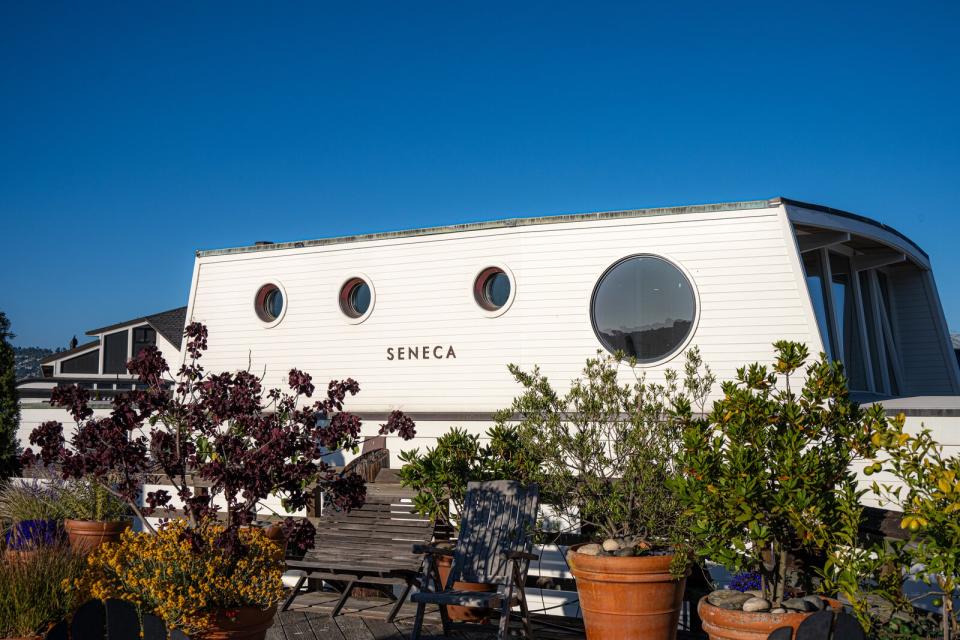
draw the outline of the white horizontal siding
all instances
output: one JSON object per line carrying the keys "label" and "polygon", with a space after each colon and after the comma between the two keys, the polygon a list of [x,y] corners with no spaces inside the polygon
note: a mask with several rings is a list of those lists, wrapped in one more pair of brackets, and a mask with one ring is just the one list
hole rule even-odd
{"label": "white horizontal siding", "polygon": [[[699,292],[699,322],[693,341],[720,377],[730,377],[745,362],[770,359],[772,341],[783,338],[818,344],[816,328],[808,325],[808,299],[791,258],[794,246],[780,209],[555,224],[199,258],[190,318],[208,324],[210,348],[203,360],[209,370],[233,370],[250,366],[272,386],[282,385],[291,366],[311,372],[317,381],[349,376],[360,381],[362,392],[348,404],[355,411],[490,411],[507,406],[518,391],[505,366],[510,362],[529,368],[538,363],[549,377],[563,387],[600,348],[589,321],[589,300],[598,278],[613,263],[628,255],[646,252],[663,255],[685,267]],[[516,279],[516,300],[504,315],[489,319],[478,308],[472,297],[472,281],[479,270],[496,262],[508,265]],[[342,282],[359,272],[370,276],[376,291],[375,310],[363,324],[348,324],[337,307],[337,295]],[[251,304],[258,285],[277,278],[287,291],[287,311],[280,325],[266,330],[255,316]],[[386,361],[388,346],[453,345],[457,359]],[[662,378],[664,366],[648,369],[651,379]],[[666,366],[680,367],[682,360],[675,359]]]}

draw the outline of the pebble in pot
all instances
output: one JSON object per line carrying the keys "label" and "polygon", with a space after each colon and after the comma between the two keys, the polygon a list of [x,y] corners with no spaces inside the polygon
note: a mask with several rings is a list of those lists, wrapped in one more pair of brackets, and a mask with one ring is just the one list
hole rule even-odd
{"label": "pebble in pot", "polygon": [[786,609],[795,611],[808,612],[818,611],[822,608],[822,604],[818,606],[812,602],[804,598],[790,598],[783,601],[782,606]]}
{"label": "pebble in pot", "polygon": [[770,603],[765,599],[758,597],[752,597],[745,601],[742,606],[742,610],[746,612],[758,612],[770,610]]}
{"label": "pebble in pot", "polygon": [[613,539],[607,539],[602,542],[602,547],[604,551],[612,553],[621,549],[621,544],[617,540]]}
{"label": "pebble in pot", "polygon": [[719,608],[729,610],[742,610],[744,603],[751,599],[753,596],[734,590],[723,589],[714,591],[708,595],[707,599],[710,604]]}

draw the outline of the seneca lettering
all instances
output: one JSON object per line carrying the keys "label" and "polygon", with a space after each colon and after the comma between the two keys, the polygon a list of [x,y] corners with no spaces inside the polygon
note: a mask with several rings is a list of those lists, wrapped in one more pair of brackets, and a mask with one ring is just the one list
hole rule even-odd
{"label": "seneca lettering", "polygon": [[456,353],[452,345],[426,345],[386,347],[386,360],[391,361],[399,361],[456,359]]}

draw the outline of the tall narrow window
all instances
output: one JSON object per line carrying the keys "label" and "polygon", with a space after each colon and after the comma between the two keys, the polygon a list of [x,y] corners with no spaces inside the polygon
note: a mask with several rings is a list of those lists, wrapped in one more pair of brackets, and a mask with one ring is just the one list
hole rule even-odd
{"label": "tall narrow window", "polygon": [[837,348],[846,370],[850,389],[867,390],[866,373],[856,305],[854,288],[851,279],[852,278],[850,260],[845,256],[830,252],[831,290],[832,303],[837,329]]}
{"label": "tall narrow window", "polygon": [[132,330],[133,334],[132,353],[133,357],[137,357],[142,350],[147,347],[156,345],[156,331],[150,327],[137,327]]}
{"label": "tall narrow window", "polygon": [[122,331],[105,335],[103,339],[104,348],[103,369],[103,374],[123,374],[127,373],[126,365],[127,359],[128,331],[124,330]]}
{"label": "tall narrow window", "polygon": [[834,360],[833,340],[831,324],[829,319],[823,273],[818,252],[808,252],[803,255],[803,260],[807,284],[825,351],[830,358]]}

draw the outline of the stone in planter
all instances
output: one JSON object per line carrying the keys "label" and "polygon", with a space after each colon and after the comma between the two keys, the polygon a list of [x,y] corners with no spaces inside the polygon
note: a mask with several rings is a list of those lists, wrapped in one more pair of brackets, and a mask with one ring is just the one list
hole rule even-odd
{"label": "stone in planter", "polygon": [[742,610],[743,604],[752,598],[753,596],[734,590],[723,589],[714,591],[707,596],[708,602],[713,605],[719,608],[729,610]]}
{"label": "stone in planter", "polygon": [[621,549],[621,544],[616,540],[612,539],[608,539],[603,541],[602,546],[603,550],[607,552],[613,552],[617,551]]}
{"label": "stone in planter", "polygon": [[803,612],[811,612],[819,610],[823,607],[822,603],[818,606],[804,598],[790,598],[783,601],[782,605],[785,609]]}
{"label": "stone in planter", "polygon": [[742,610],[746,612],[754,612],[767,611],[770,607],[770,603],[765,599],[758,597],[752,597],[743,603]]}

